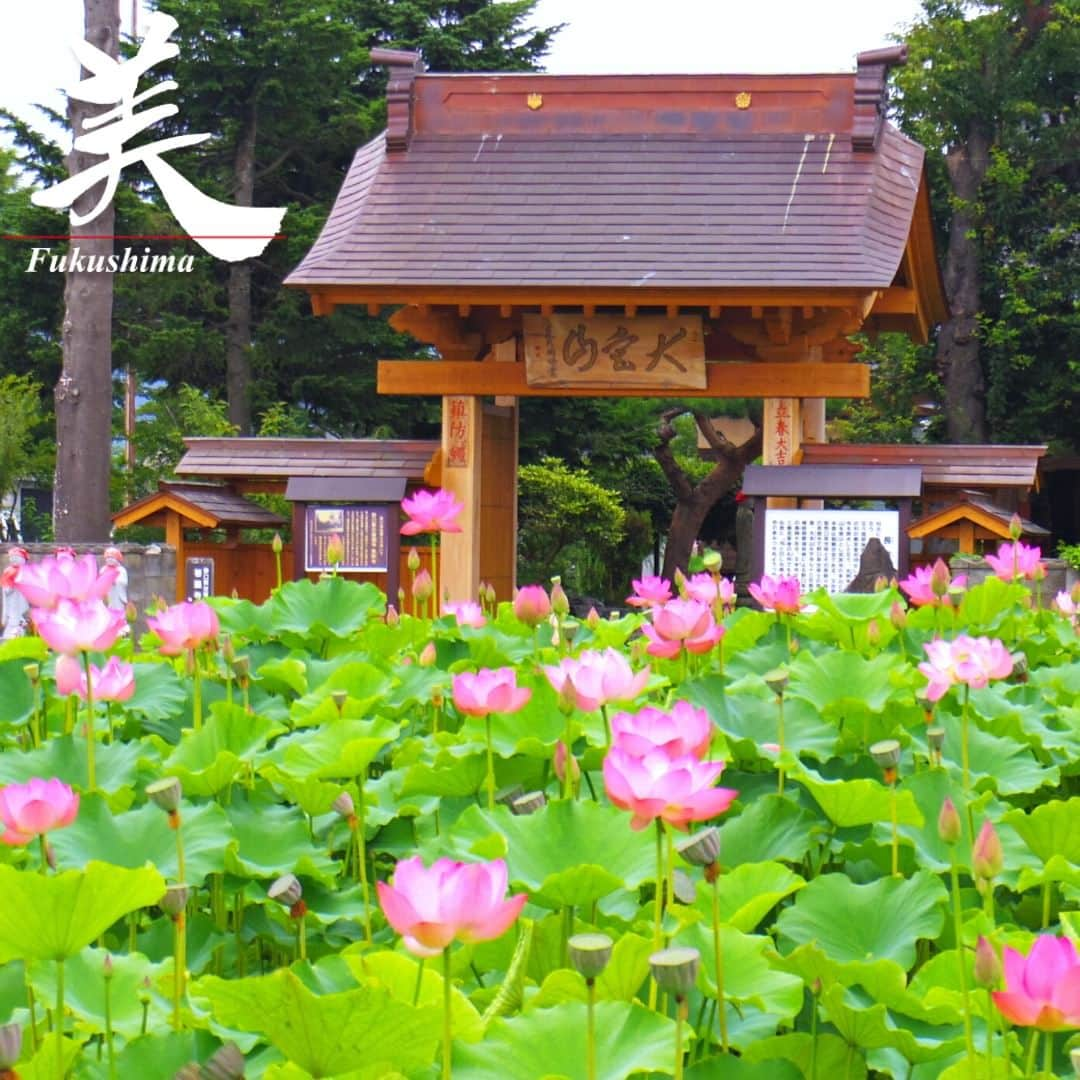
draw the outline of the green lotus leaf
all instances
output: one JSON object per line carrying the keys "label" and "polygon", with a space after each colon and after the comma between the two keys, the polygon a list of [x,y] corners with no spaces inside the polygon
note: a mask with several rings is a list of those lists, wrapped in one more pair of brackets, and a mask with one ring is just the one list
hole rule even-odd
{"label": "green lotus leaf", "polygon": [[628,815],[617,809],[587,801],[556,801],[533,814],[514,816],[503,806],[490,813],[473,806],[465,811],[449,831],[432,844],[430,854],[446,853],[447,847],[468,858],[478,842],[496,833],[504,838],[510,882],[528,889],[534,901],[556,907],[587,905],[620,888],[633,888],[655,877],[655,845],[652,832],[630,830]]}
{"label": "green lotus leaf", "polygon": [[891,699],[906,691],[901,676],[903,661],[893,653],[883,653],[870,659],[851,651],[831,650],[817,656],[804,651],[789,665],[790,677],[787,696],[807,701],[822,715],[841,715],[855,708],[881,712]]}
{"label": "green lotus leaf", "polygon": [[223,634],[228,634],[240,641],[262,641],[271,635],[272,609],[270,601],[257,606],[247,599],[234,599],[230,597],[215,596],[212,605],[217,613]]}
{"label": "green lotus leaf", "polygon": [[[291,704],[290,713],[293,727],[312,726],[341,719],[369,719],[372,712],[378,710],[395,685],[395,679],[382,669],[364,660],[349,657],[323,666],[314,661],[308,665],[309,692]],[[347,696],[340,710],[331,696],[336,691],[343,691]],[[321,671],[325,671],[325,678],[320,678]]]}
{"label": "green lotus leaf", "polygon": [[813,832],[821,827],[814,815],[788,798],[772,794],[752,800],[742,812],[719,826],[721,840],[720,859],[725,868],[762,860],[782,860],[790,862],[800,862],[811,847]]}
{"label": "green lotus leaf", "polygon": [[889,620],[891,605],[900,598],[896,590],[887,589],[876,593],[840,593],[831,595],[822,590],[816,590],[811,597],[816,610],[801,617],[799,625],[799,637],[835,642],[845,649],[856,649],[862,653],[872,652],[868,638],[868,625],[875,619],[878,625],[878,637],[876,648],[886,646],[896,633]]}
{"label": "green lotus leaf", "polygon": [[[3,721],[11,725],[23,723],[32,716],[34,704],[33,689],[24,670],[28,658],[19,658],[0,662],[0,698],[4,703]],[[5,646],[13,642],[4,642]]]}
{"label": "green lotus leaf", "polygon": [[157,903],[165,893],[165,881],[155,868],[148,867],[132,870],[100,862],[91,862],[82,870],[69,870],[52,876],[19,871],[9,865],[0,865],[0,894],[5,898],[0,907],[0,962],[19,957],[28,960],[62,960],[73,956],[129,912]]}
{"label": "green lotus leaf", "polygon": [[[23,753],[0,753],[0,783],[22,783],[33,777],[48,778],[56,777],[74,788],[85,790],[87,783],[86,740],[70,735],[52,737],[41,748]],[[97,789],[112,794],[134,785],[140,759],[149,755],[144,747],[137,742],[104,744],[98,743],[95,755]]]}
{"label": "green lotus leaf", "polygon": [[778,1062],[792,1063],[798,1067],[800,1075],[810,1077],[812,1060],[818,1077],[830,1080],[866,1080],[867,1068],[865,1057],[837,1035],[829,1033],[818,1034],[816,1042],[809,1033],[797,1032],[764,1039],[749,1046],[744,1053],[744,1059],[751,1063]]}
{"label": "green lotus leaf", "polygon": [[[134,1038],[117,1051],[115,1077],[130,1078],[173,1077],[189,1062],[206,1062],[220,1044],[208,1031],[200,1030],[177,1032],[164,1030]],[[78,1075],[93,1080],[109,1080],[110,1075],[107,1062],[88,1061],[85,1054]]]}
{"label": "green lotus leaf", "polygon": [[[740,865],[730,872],[722,875],[717,882],[720,916],[721,921],[747,933],[752,932],[766,915],[779,901],[804,887],[807,882],[779,863],[766,861]],[[697,885],[698,898],[695,905],[705,920],[711,920],[713,886],[701,881]]]}
{"label": "green lotus leaf", "polygon": [[399,730],[398,726],[381,718],[366,720],[343,717],[333,719],[315,731],[305,729],[279,739],[260,761],[277,765],[283,772],[298,778],[335,779],[366,775],[368,768],[383,748],[393,741]]}
{"label": "green lotus leaf", "polygon": [[[175,881],[178,873],[176,834],[169,826],[166,814],[151,803],[122,814],[113,814],[101,796],[86,796],[81,800],[79,814],[71,826],[51,833],[50,840],[60,867],[82,867],[94,860],[136,869],[150,861],[163,876]],[[228,819],[218,804],[183,805],[181,826],[185,857],[185,875],[188,884],[199,885],[208,874],[225,870],[225,850],[234,835]]]}
{"label": "green lotus leaf", "polygon": [[421,762],[406,766],[399,793],[404,797],[415,795],[454,796],[473,796],[479,791],[486,777],[486,761],[483,752],[467,746],[440,748],[431,763]]}
{"label": "green lotus leaf", "polygon": [[385,596],[372,584],[354,582],[338,576],[323,577],[316,583],[306,579],[285,583],[269,601],[270,617],[268,628],[272,634],[293,633],[320,644],[330,637],[346,638],[364,625],[370,615],[382,615],[385,611]]}
{"label": "green lotus leaf", "polygon": [[[49,656],[49,650],[43,639],[35,635],[28,635],[7,640],[0,641],[0,662],[5,664],[11,661],[20,661],[24,664],[30,661],[45,662]],[[25,672],[22,679],[26,680]]]}
{"label": "green lotus leaf", "polygon": [[258,772],[283,793],[287,801],[298,806],[311,818],[329,812],[334,802],[344,789],[340,783],[323,781],[311,776],[300,779],[285,772],[278,766],[273,764],[266,764],[259,768]]}
{"label": "green lotus leaf", "polygon": [[[807,789],[830,820],[839,827],[851,827],[891,820],[891,798],[889,789],[879,781],[866,778],[847,780],[826,780],[810,770],[801,768],[792,771],[791,777]],[[897,789],[896,794],[896,818],[899,823],[918,827],[923,825],[924,819],[911,792],[905,789]]]}
{"label": "green lotus leaf", "polygon": [[414,663],[406,667],[400,667],[395,670],[396,685],[383,697],[383,707],[392,715],[396,715],[403,711],[412,711],[418,706],[428,706],[437,693],[446,696],[451,684],[451,677],[449,673],[437,667],[422,667]]}
{"label": "green lotus leaf", "polygon": [[282,968],[269,975],[230,980],[207,975],[191,985],[191,995],[205,1001],[216,1021],[227,1026],[260,1033],[289,1060],[316,1077],[330,1077],[375,1064],[404,1071],[421,1068],[433,1060],[441,1031],[441,1009],[431,1006],[414,1007],[394,999],[386,989],[364,987],[326,995],[313,994],[293,972]]}
{"label": "green lotus leaf", "polygon": [[791,947],[815,941],[831,960],[841,963],[871,962],[885,958],[894,960],[906,970],[914,965],[917,938],[936,938],[943,928],[947,893],[940,879],[921,870],[909,879],[885,878],[866,884],[856,884],[843,874],[825,874],[808,883],[797,895],[794,904],[780,913],[776,923],[781,940]]}
{"label": "green lotus leaf", "polygon": [[[105,1032],[105,982],[103,966],[105,956],[110,955],[113,971],[109,988],[112,1026],[115,1033],[131,1040],[139,1035],[143,1020],[143,1009],[139,997],[142,983],[145,978],[157,979],[159,967],[142,954],[107,954],[103,949],[88,947],[66,960],[64,970],[66,1007],[76,1016],[79,1031],[86,1034]],[[56,968],[53,963],[38,961],[31,966],[31,980],[38,1002],[53,1002],[56,994]],[[163,999],[152,994],[148,1014],[150,1027],[168,1025],[170,1015]]]}
{"label": "green lotus leaf", "polygon": [[283,726],[267,718],[247,713],[238,705],[216,704],[200,730],[185,730],[175,750],[161,765],[165,775],[177,776],[181,781],[186,795],[216,795],[235,779],[243,762],[250,762],[272,737],[284,730]]}
{"label": "green lotus leaf", "polygon": [[736,1057],[732,1055],[718,1055],[706,1058],[691,1065],[684,1073],[685,1080],[802,1080],[804,1073],[793,1064],[777,1058],[764,1063],[752,1063],[743,1058]]}
{"label": "green lotus leaf", "polygon": [[44,1035],[40,1046],[29,1061],[19,1064],[17,1074],[20,1080],[54,1080],[58,1076],[67,1076],[81,1051],[81,1045],[73,1040],[66,1038],[58,1039],[55,1034],[49,1033]]}
{"label": "green lotus leaf", "polygon": [[1066,801],[1052,800],[1039,805],[1029,813],[1019,809],[1006,813],[1002,820],[1013,828],[1020,836],[1028,847],[1042,862],[1048,863],[1055,855],[1080,866],[1080,797],[1073,797]]}
{"label": "green lotus leaf", "polygon": [[[585,1006],[578,1003],[567,1003],[548,1009],[537,1010],[511,1019],[499,1018],[493,1021],[482,1043],[455,1043],[453,1061],[454,1080],[537,1080],[542,1077],[564,1077],[581,1080],[586,1077]],[[674,1021],[636,1003],[603,1000],[596,1005],[596,1075],[599,1080],[624,1080],[631,1076],[652,1072],[669,1075],[673,1067]]]}
{"label": "green lotus leaf", "polygon": [[293,656],[286,656],[269,660],[258,667],[255,676],[260,686],[271,693],[280,694],[288,692],[300,696],[308,692],[307,667],[303,660]]}
{"label": "green lotus leaf", "polygon": [[225,852],[225,870],[243,877],[274,878],[288,872],[313,878],[329,885],[336,877],[338,866],[327,854],[325,849],[313,843],[302,815],[294,808],[276,805],[264,806],[234,801],[225,811],[235,834],[235,841]]}
{"label": "green lotus leaf", "polygon": [[1003,582],[995,576],[990,576],[963,594],[959,609],[959,621],[967,626],[966,632],[973,635],[985,635],[997,629],[1005,618],[1013,616],[1022,602],[1031,598],[1027,586]]}

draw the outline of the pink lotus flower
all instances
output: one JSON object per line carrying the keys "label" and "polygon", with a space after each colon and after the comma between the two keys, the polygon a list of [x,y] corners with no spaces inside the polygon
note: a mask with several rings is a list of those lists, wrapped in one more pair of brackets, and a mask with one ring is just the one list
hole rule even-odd
{"label": "pink lotus flower", "polygon": [[479,604],[473,601],[468,601],[459,603],[446,602],[443,606],[444,613],[453,615],[458,625],[479,628],[483,627],[487,621],[482,609]]}
{"label": "pink lotus flower", "polygon": [[1057,593],[1051,605],[1060,613],[1068,618],[1075,620],[1080,608],[1073,596],[1070,592],[1062,590]]}
{"label": "pink lotus flower", "polygon": [[118,566],[108,565],[99,572],[95,556],[89,553],[79,558],[64,554],[57,557],[47,557],[38,562],[21,565],[15,577],[15,586],[33,608],[53,609],[61,599],[76,601],[104,600],[119,574]]}
{"label": "pink lotus flower", "polygon": [[796,614],[802,609],[799,579],[793,576],[774,578],[769,575],[763,575],[760,582],[749,584],[749,592],[764,610],[784,614]]}
{"label": "pink lotus flower", "polygon": [[68,654],[84,651],[102,651],[111,647],[126,625],[125,611],[108,609],[100,599],[76,601],[61,598],[53,610],[35,608],[31,610],[31,618],[38,633],[53,650]]}
{"label": "pink lotus flower", "polygon": [[404,535],[441,532],[458,533],[462,531],[460,526],[454,520],[464,508],[464,504],[455,498],[452,493],[441,488],[433,492],[421,489],[402,500],[401,507],[410,519],[401,526],[400,532]]}
{"label": "pink lotus flower", "polygon": [[952,578],[948,568],[943,560],[939,559],[931,566],[917,567],[908,577],[899,582],[900,589],[904,591],[915,606],[936,606],[944,602],[944,596],[962,591],[966,585],[966,576],[962,575]]}
{"label": "pink lotus flower", "polygon": [[569,756],[572,782],[576,785],[580,780],[581,770],[576,757],[568,754],[566,743],[562,740],[558,740],[553,755],[553,769],[560,784],[565,783],[567,762]]}
{"label": "pink lotus flower", "polygon": [[0,841],[9,845],[23,845],[31,842],[35,836],[70,825],[75,818],[79,807],[79,795],[57,778],[46,780],[33,778],[24,784],[13,784],[0,789],[0,820],[5,828]]}
{"label": "pink lotus flower", "polygon": [[[691,576],[685,583],[684,590],[687,598],[692,599],[711,607],[717,615],[734,607],[736,599],[736,591],[734,583],[726,577],[715,577],[707,572],[701,572]],[[720,612],[716,610],[719,605]]]}
{"label": "pink lotus flower", "polygon": [[1014,543],[1001,543],[995,556],[988,554],[984,557],[999,579],[1009,582],[1019,579],[1039,581],[1046,577],[1045,567],[1041,561],[1041,548],[1028,546],[1018,541]]}
{"label": "pink lotus flower", "polygon": [[657,750],[663,750],[671,759],[689,755],[701,759],[708,750],[713,734],[713,725],[705,709],[696,707],[684,700],[679,700],[667,711],[652,707],[647,707],[634,714],[620,712],[611,717],[612,744],[616,749],[640,757]]}
{"label": "pink lotus flower", "polygon": [[[90,664],[91,687],[95,701],[108,701],[121,702],[129,700],[133,695],[136,688],[133,665],[123,662],[113,655],[107,661],[104,667],[100,669],[94,664]],[[86,699],[86,675],[81,673],[78,692],[81,698]]]}
{"label": "pink lotus flower", "polygon": [[56,690],[58,694],[65,697],[81,692],[83,681],[85,677],[82,664],[79,659],[72,655],[61,654],[56,657],[55,670]]}
{"label": "pink lotus flower", "polygon": [[601,651],[583,651],[578,658],[564,658],[557,666],[545,665],[543,670],[554,690],[567,700],[572,700],[575,707],[586,712],[594,711],[611,702],[630,702],[644,691],[650,677],[648,666],[635,675],[625,655],[612,648]]}
{"label": "pink lotus flower", "polygon": [[514,616],[531,627],[535,627],[551,614],[552,608],[550,599],[545,589],[539,585],[527,585],[518,589],[513,602]]}
{"label": "pink lotus flower", "polygon": [[671,584],[668,580],[656,575],[648,575],[639,580],[632,580],[633,593],[626,601],[630,606],[639,607],[652,607],[656,605],[663,604],[672,599],[672,593]]}
{"label": "pink lotus flower", "polygon": [[1001,641],[984,637],[976,638],[961,634],[953,641],[936,639],[924,645],[929,661],[918,664],[919,670],[929,681],[925,693],[928,700],[937,701],[946,693],[951,685],[962,683],[973,689],[984,688],[993,679],[1005,678],[1013,671],[1012,657]]}
{"label": "pink lotus flower", "polygon": [[676,657],[682,648],[696,654],[708,652],[719,642],[725,632],[724,627],[716,623],[711,610],[699,601],[675,599],[652,609],[652,624],[647,623],[642,626],[642,631],[650,643],[647,649],[648,654],[668,658]]}
{"label": "pink lotus flower", "polygon": [[1044,934],[1037,937],[1027,956],[1008,946],[1003,949],[1005,990],[992,992],[994,1003],[1005,1018],[1014,1024],[1035,1027],[1042,1031],[1053,1032],[1067,1028],[1080,1027],[1080,958],[1072,941],[1067,938]]}
{"label": "pink lotus flower", "polygon": [[202,601],[185,601],[173,605],[156,615],[147,619],[148,626],[161,640],[160,652],[164,655],[179,655],[217,637],[220,631],[218,616],[212,607]]}
{"label": "pink lotus flower", "polygon": [[711,819],[726,810],[738,794],[734,789],[713,787],[725,767],[723,762],[702,762],[690,755],[672,759],[664,750],[654,750],[640,757],[613,747],[605,756],[603,770],[606,791],[613,805],[632,812],[631,827],[638,831],[659,817],[679,829],[685,829],[691,822]]}
{"label": "pink lotus flower", "polygon": [[416,956],[434,956],[450,945],[455,939],[470,943],[492,940],[506,932],[518,917],[527,899],[524,893],[505,898],[508,881],[507,867],[504,860],[467,864],[440,857],[427,869],[419,856],[397,862],[391,883],[378,882],[376,886],[381,907],[392,928],[402,935],[405,947]]}
{"label": "pink lotus flower", "polygon": [[455,706],[461,712],[471,716],[484,717],[491,713],[515,713],[528,703],[532,693],[530,689],[516,686],[516,673],[513,668],[506,667],[497,670],[483,669],[476,673],[463,672],[453,676],[452,695]]}

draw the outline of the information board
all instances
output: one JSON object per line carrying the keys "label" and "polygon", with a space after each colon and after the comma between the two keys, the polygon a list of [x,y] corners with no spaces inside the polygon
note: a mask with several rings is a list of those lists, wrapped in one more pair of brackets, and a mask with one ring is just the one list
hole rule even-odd
{"label": "information board", "polygon": [[765,573],[774,576],[796,576],[804,593],[823,586],[830,593],[842,592],[857,575],[862,553],[871,538],[878,538],[895,566],[899,566],[899,512],[894,510],[866,511],[829,510],[766,510],[765,515]]}
{"label": "information board", "polygon": [[[305,569],[311,571],[336,569],[342,571],[386,572],[388,567],[388,531],[390,506],[374,505],[307,506],[305,529]],[[331,543],[340,545],[341,560],[332,565],[327,556]]]}
{"label": "information board", "polygon": [[214,595],[214,559],[210,557],[188,557],[185,561],[185,598],[189,601],[202,600]]}

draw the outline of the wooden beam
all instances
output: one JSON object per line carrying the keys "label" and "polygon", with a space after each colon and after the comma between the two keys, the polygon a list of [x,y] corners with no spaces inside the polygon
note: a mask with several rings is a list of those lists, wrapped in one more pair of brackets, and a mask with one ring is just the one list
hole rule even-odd
{"label": "wooden beam", "polygon": [[586,319],[591,319],[595,314],[596,306],[593,304],[583,304],[583,314]]}
{"label": "wooden beam", "polygon": [[666,307],[666,314],[669,319],[676,319],[678,316],[679,308],[679,304],[668,304]]}
{"label": "wooden beam", "polygon": [[[521,363],[482,364],[471,362],[397,360],[380,360],[378,364],[377,390],[380,394],[434,396],[458,394],[485,396],[506,395],[529,397],[648,397],[657,395],[657,388],[641,386],[577,387],[531,387],[526,383],[525,365]],[[813,398],[865,398],[869,396],[870,370],[867,365],[809,362],[711,362],[706,364],[707,388],[693,395],[706,398],[773,397]]]}
{"label": "wooden beam", "polygon": [[917,310],[917,295],[914,289],[895,286],[880,291],[878,296],[871,310],[871,315],[894,315],[915,314]]}
{"label": "wooden beam", "polygon": [[722,306],[717,304],[711,304],[708,308],[708,314],[710,319],[717,319],[723,310]]}

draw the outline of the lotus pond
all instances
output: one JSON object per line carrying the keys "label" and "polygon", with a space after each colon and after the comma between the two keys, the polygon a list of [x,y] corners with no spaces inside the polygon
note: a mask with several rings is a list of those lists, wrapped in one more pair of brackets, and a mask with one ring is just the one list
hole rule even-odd
{"label": "lotus pond", "polygon": [[706,574],[681,583],[639,582],[630,615],[572,619],[540,589],[522,590],[516,605],[478,605],[436,618],[390,609],[377,589],[334,576],[282,585],[264,605],[219,598],[189,626],[190,606],[168,610],[141,640],[74,631],[93,598],[62,599],[31,636],[0,646],[0,812],[6,828],[0,866],[0,1075],[27,1078],[309,1077],[498,1080],[648,1076],[761,1080],[1069,1075],[1080,1019],[1080,641],[1072,597],[1042,607],[1013,560],[1013,569],[968,590],[941,573],[865,595],[799,595],[792,582],[761,582],[762,610],[731,608],[725,584]]}

